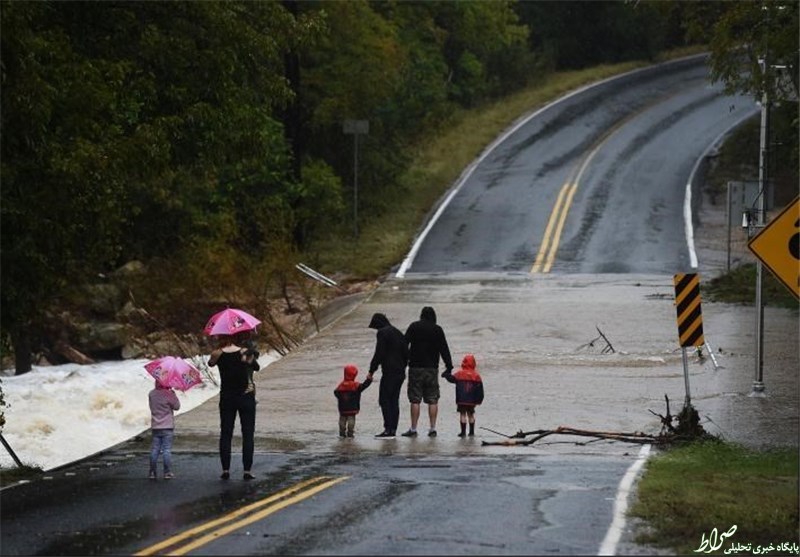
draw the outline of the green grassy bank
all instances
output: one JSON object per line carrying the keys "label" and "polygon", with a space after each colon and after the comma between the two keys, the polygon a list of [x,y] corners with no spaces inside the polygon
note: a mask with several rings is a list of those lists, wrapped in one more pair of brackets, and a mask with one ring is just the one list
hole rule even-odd
{"label": "green grassy bank", "polygon": [[729,531],[735,525],[736,529],[722,544],[713,554],[723,554],[733,546],[750,544],[754,551],[758,545],[775,547],[783,543],[800,543],[798,504],[798,452],[796,448],[786,448],[760,452],[752,451],[740,446],[719,441],[705,441],[674,448],[652,458],[648,463],[637,488],[637,500],[631,508],[630,514],[645,520],[649,527],[636,541],[674,550],[678,554],[692,555],[702,546],[703,535],[707,540],[716,527],[718,535]]}

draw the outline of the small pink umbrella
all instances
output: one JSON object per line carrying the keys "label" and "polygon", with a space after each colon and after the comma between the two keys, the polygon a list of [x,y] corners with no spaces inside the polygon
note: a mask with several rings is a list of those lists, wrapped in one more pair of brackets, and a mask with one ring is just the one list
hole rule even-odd
{"label": "small pink umbrella", "polygon": [[156,379],[162,385],[180,390],[185,391],[203,382],[199,370],[182,359],[171,356],[166,356],[152,361],[144,366],[148,373]]}
{"label": "small pink umbrella", "polygon": [[207,335],[232,335],[244,331],[254,330],[261,321],[241,309],[227,308],[211,317],[204,328],[203,332]]}

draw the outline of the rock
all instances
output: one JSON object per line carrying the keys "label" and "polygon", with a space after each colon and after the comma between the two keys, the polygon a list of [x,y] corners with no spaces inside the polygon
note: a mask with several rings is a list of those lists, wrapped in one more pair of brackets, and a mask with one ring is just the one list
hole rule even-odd
{"label": "rock", "polygon": [[107,352],[119,349],[128,344],[133,335],[133,331],[129,325],[123,323],[90,321],[88,322],[77,324],[71,336],[73,345],[86,352]]}
{"label": "rock", "polygon": [[145,358],[148,351],[148,344],[140,339],[134,338],[122,347],[121,356],[124,359]]}
{"label": "rock", "polygon": [[134,260],[126,263],[112,273],[112,278],[116,280],[124,280],[143,274],[146,270],[146,266],[140,261]]}
{"label": "rock", "polygon": [[135,306],[132,301],[128,300],[124,305],[116,314],[115,318],[119,321],[135,324],[148,324],[149,322],[147,311],[142,308]]}
{"label": "rock", "polygon": [[122,291],[117,285],[110,283],[100,283],[98,284],[85,285],[84,289],[87,305],[91,312],[96,315],[106,317],[112,317],[119,311],[123,304],[124,300],[124,296]]}

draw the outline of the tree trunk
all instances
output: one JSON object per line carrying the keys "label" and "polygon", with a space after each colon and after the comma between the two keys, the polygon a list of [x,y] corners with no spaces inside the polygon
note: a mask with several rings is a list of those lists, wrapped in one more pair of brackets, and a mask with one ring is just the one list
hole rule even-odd
{"label": "tree trunk", "polygon": [[15,361],[15,375],[20,375],[32,371],[30,337],[28,331],[21,327],[15,327],[12,333],[11,338]]}

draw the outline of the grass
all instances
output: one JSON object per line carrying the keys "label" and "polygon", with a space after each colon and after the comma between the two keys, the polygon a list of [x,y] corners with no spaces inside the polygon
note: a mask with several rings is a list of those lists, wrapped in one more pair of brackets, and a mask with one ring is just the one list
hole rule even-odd
{"label": "grass", "polygon": [[[756,264],[744,264],[723,275],[715,278],[704,285],[703,292],[711,301],[751,305],[755,304]],[[794,309],[800,308],[798,301],[784,285],[776,279],[765,266],[762,273],[762,298],[764,305]]]}
{"label": "grass", "polygon": [[700,547],[703,534],[707,537],[715,527],[719,533],[728,531],[734,524],[738,528],[716,553],[721,554],[733,543],[763,545],[800,541],[798,526],[798,448],[783,448],[759,453],[737,445],[714,440],[676,447],[650,460],[638,487],[638,497],[629,514],[648,521],[648,530],[637,538],[637,542],[673,549],[677,554],[692,554]]}

